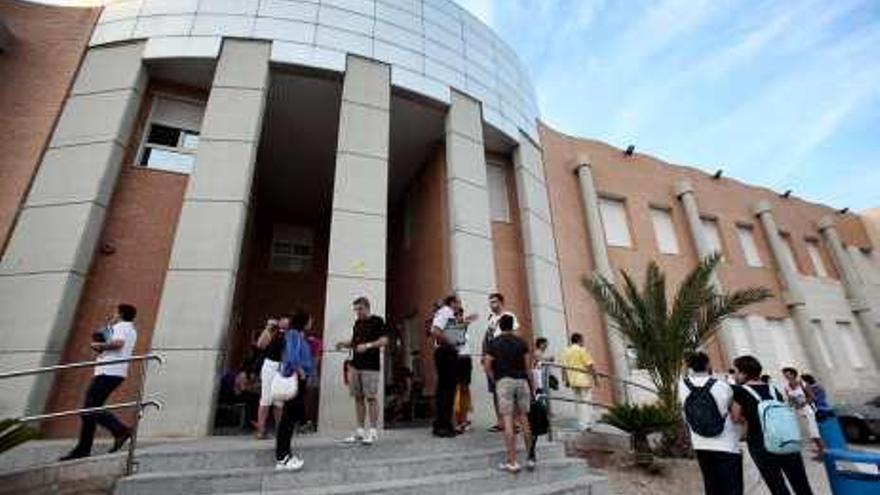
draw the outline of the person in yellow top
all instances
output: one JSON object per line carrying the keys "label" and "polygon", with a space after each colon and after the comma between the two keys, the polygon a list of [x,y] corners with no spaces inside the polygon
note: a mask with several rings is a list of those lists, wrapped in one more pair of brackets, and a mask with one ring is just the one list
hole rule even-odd
{"label": "person in yellow top", "polygon": [[[591,402],[592,398],[592,389],[594,385],[594,379],[593,358],[583,345],[583,336],[579,333],[573,333],[570,338],[570,345],[563,351],[560,361],[567,368],[583,369],[583,372],[568,370],[563,374],[565,383],[573,392],[576,399]],[[575,413],[580,429],[588,430],[592,428],[593,422],[592,405],[584,403],[575,403]]]}

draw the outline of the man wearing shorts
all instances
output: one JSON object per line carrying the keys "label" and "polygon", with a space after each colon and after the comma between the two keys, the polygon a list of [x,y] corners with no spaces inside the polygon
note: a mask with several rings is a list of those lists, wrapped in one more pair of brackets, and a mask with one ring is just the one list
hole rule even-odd
{"label": "man wearing shorts", "polygon": [[[386,325],[382,318],[371,313],[369,299],[360,296],[352,303],[356,318],[353,328],[352,340],[345,342],[338,342],[337,349],[351,349],[353,353],[349,368],[349,383],[351,395],[355,400],[355,408],[357,423],[357,429],[353,435],[345,439],[345,443],[359,443],[370,445],[377,440],[378,406],[377,402],[381,371],[380,356],[381,351],[388,342]],[[370,429],[365,433],[365,417],[369,409]]]}
{"label": "man wearing shorts", "polygon": [[504,438],[507,454],[505,461],[498,468],[513,473],[519,472],[520,468],[517,459],[515,426],[519,426],[522,430],[526,450],[530,452],[526,467],[532,470],[535,466],[535,459],[530,448],[531,438],[527,416],[535,388],[532,382],[532,358],[528,346],[522,339],[515,335],[513,329],[514,321],[511,315],[503,315],[499,320],[500,335],[489,342],[484,366],[489,377],[495,382],[499,411],[502,417],[504,428]]}
{"label": "man wearing shorts", "polygon": [[[482,352],[485,357],[487,346],[491,340],[500,335],[501,332],[498,326],[498,322],[503,315],[510,315],[513,319],[513,331],[517,333],[519,326],[516,317],[513,313],[504,309],[505,301],[503,294],[499,293],[494,293],[489,295],[488,299],[490,310],[488,317],[488,325],[483,339]],[[502,418],[498,409],[498,401],[494,381],[487,375],[488,392],[493,396],[493,407],[496,418],[496,424],[489,428],[489,432],[499,432],[503,430],[502,423]],[[482,364],[485,366],[485,359]]]}

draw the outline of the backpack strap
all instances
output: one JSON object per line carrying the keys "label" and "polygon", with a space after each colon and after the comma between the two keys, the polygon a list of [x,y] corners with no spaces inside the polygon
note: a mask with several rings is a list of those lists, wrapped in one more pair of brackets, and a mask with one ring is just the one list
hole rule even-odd
{"label": "backpack strap", "polygon": [[687,376],[683,378],[683,382],[691,393],[693,393],[695,389],[694,385],[689,378]]}
{"label": "backpack strap", "polygon": [[764,400],[751,386],[747,385],[743,385],[742,388],[745,390],[759,403]]}

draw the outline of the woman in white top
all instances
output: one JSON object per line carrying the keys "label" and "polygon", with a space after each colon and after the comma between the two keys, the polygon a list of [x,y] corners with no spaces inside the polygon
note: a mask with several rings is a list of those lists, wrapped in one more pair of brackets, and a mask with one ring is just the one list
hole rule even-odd
{"label": "woman in white top", "polygon": [[813,443],[816,454],[821,455],[825,448],[819,432],[815,414],[814,404],[815,400],[811,390],[803,384],[796,369],[790,367],[782,368],[782,373],[785,379],[783,385],[783,392],[788,402],[791,406],[798,414],[801,419],[801,421]]}

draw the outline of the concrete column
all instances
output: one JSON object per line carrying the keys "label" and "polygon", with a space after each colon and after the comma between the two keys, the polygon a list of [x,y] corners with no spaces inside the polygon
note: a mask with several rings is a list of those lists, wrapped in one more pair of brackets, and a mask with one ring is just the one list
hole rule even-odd
{"label": "concrete column", "polygon": [[[676,185],[676,194],[682,204],[690,231],[697,251],[698,256],[701,260],[713,255],[715,251],[704,231],[701,217],[692,184],[687,180],[681,180]],[[724,321],[717,335],[728,358],[736,354],[736,342],[731,333],[734,329]],[[716,271],[710,279],[717,292],[722,292],[723,288]]]}
{"label": "concrete column", "polygon": [[[359,296],[368,297],[374,314],[385,316],[388,179],[388,164],[390,129],[390,66],[354,56],[348,56],[342,94],[332,209],[323,339],[328,350],[338,341],[350,339],[353,321],[352,301]],[[324,431],[353,429],[355,425],[354,404],[342,382],[344,354],[328,351],[323,360],[319,415],[319,428]]]}
{"label": "concrete column", "polygon": [[535,335],[547,338],[551,352],[558,353],[566,347],[568,336],[561,286],[555,236],[552,221],[541,152],[540,148],[527,137],[521,134],[519,145],[514,152],[514,161],[524,247],[530,306]]}
{"label": "concrete column", "polygon": [[831,217],[823,217],[818,224],[819,230],[841,276],[844,290],[852,311],[870,348],[875,363],[880,364],[880,331],[878,331],[874,315],[871,311],[870,303],[863,284],[849,254],[844,247]]}
{"label": "concrete column", "polygon": [[782,298],[789,310],[798,334],[798,339],[807,356],[811,366],[821,378],[827,381],[831,380],[831,371],[826,364],[820,351],[821,343],[817,341],[818,335],[813,330],[808,310],[794,262],[786,253],[787,249],[781,236],[772,214],[772,208],[768,202],[762,200],[753,207],[754,212],[761,222],[785,289]]}
{"label": "concrete column", "polygon": [[480,371],[481,340],[485,329],[485,320],[488,310],[488,296],[496,287],[493,246],[487,180],[487,166],[485,158],[481,108],[478,102],[460,93],[453,91],[451,97],[451,105],[446,117],[445,126],[447,203],[449,215],[449,233],[451,272],[451,289],[462,299],[466,312],[477,312],[481,314],[480,324],[472,325],[469,340],[469,350],[473,358],[474,370],[471,389],[474,400],[474,419],[480,426],[494,420],[491,399],[486,391],[485,374]]}
{"label": "concrete column", "polygon": [[[117,180],[125,148],[139,108],[147,78],[141,62],[143,42],[91,49],[86,54],[27,197],[0,264],[0,321],[4,342],[0,357],[0,369],[9,370],[56,364],[67,340],[82,290],[103,225],[106,209]],[[42,412],[53,376],[43,375],[0,382],[0,417]]]}
{"label": "concrete column", "polygon": [[[589,157],[584,154],[577,156],[577,172],[585,212],[586,228],[595,266],[595,273],[614,283],[615,279],[614,272],[609,259],[604,231],[601,221],[598,200],[598,195],[595,188]],[[624,338],[614,327],[614,323],[603,317],[606,323],[606,333],[609,344],[615,377],[626,379],[630,379],[630,371],[626,351],[626,343]],[[627,387],[622,382],[615,382],[615,398],[619,401],[626,401],[628,396]]]}
{"label": "concrete column", "polygon": [[219,366],[224,354],[251,191],[251,186],[267,91],[270,46],[267,42],[226,40],[221,51],[204,115],[196,162],[187,187],[164,285],[152,343],[153,350],[166,354],[167,364],[148,376],[146,391],[162,397],[166,406],[160,414],[146,414],[143,425],[145,434],[153,436],[202,436],[211,432]]}

